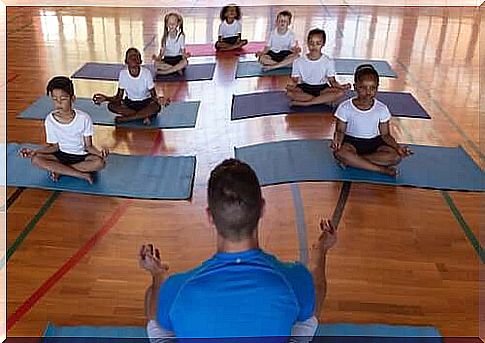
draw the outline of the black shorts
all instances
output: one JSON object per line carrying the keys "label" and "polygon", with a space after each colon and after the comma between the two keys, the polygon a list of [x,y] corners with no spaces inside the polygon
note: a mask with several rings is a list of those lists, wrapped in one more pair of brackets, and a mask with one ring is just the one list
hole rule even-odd
{"label": "black shorts", "polygon": [[143,100],[132,100],[126,97],[123,100],[123,104],[129,108],[135,111],[139,111],[151,104],[152,100],[151,98],[147,98]]}
{"label": "black shorts", "polygon": [[312,85],[305,83],[301,83],[296,86],[299,88],[305,93],[309,94],[315,97],[319,96],[321,91],[330,87],[328,84],[316,85]]}
{"label": "black shorts", "polygon": [[174,66],[181,62],[183,58],[183,56],[182,55],[178,55],[176,56],[164,56],[163,60],[162,60],[163,62],[172,66]]}
{"label": "black shorts", "polygon": [[[233,44],[232,45],[236,44],[239,39],[239,36],[232,36],[228,37],[222,38],[222,42],[229,44]],[[217,47],[217,43],[219,42],[216,42],[216,49]]]}
{"label": "black shorts", "polygon": [[384,141],[380,135],[370,139],[353,137],[354,136],[345,135],[343,142],[350,144],[355,147],[358,155],[365,155],[370,154],[376,152],[379,147],[387,145]]}
{"label": "black shorts", "polygon": [[273,61],[278,62],[278,63],[283,61],[286,58],[294,52],[287,50],[282,50],[277,53],[273,52],[275,51],[269,50],[266,55],[268,55]]}
{"label": "black shorts", "polygon": [[88,154],[79,155],[75,154],[66,153],[59,150],[53,153],[53,154],[59,161],[61,163],[65,165],[70,165],[79,163],[84,161],[88,155]]}

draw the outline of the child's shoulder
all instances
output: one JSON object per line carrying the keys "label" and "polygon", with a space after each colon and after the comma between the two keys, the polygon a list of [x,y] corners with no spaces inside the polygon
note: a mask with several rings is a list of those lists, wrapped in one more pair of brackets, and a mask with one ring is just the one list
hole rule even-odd
{"label": "child's shoulder", "polygon": [[374,108],[378,110],[388,110],[388,106],[376,98],[374,99],[375,105],[374,103]]}
{"label": "child's shoulder", "polygon": [[341,102],[338,107],[341,110],[350,111],[354,110],[354,107],[352,102],[353,98],[349,98]]}

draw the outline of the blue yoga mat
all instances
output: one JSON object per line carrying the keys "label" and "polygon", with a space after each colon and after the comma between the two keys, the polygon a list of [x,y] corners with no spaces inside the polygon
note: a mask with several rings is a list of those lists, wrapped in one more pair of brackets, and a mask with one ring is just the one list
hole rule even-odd
{"label": "blue yoga mat", "polygon": [[[377,324],[355,324],[339,323],[337,324],[320,324],[317,329],[313,342],[351,343],[362,342],[368,343],[372,342],[385,343],[397,342],[412,343],[441,343],[441,336],[439,332],[436,328],[427,326],[400,326]],[[146,342],[147,333],[144,327],[113,327],[103,326],[99,327],[93,326],[55,326],[49,323],[44,333],[44,337],[49,338],[48,342],[68,342],[68,339],[77,338],[74,342],[84,342],[80,339],[87,337],[96,338],[138,338],[135,342]],[[206,342],[209,340],[198,340],[201,342]],[[235,338],[227,341],[234,342]],[[64,336],[64,340],[59,339]]]}
{"label": "blue yoga mat", "polygon": [[[166,82],[197,81],[208,80],[212,80],[215,69],[215,63],[203,63],[189,64],[182,75],[175,73],[167,75],[156,75],[156,68],[151,64],[143,66],[150,70],[153,76],[155,81]],[[124,64],[104,63],[90,62],[85,64],[70,77],[73,78],[95,80],[118,81],[119,73],[125,66]]]}
{"label": "blue yoga mat", "polygon": [[[290,108],[289,99],[284,91],[265,91],[261,92],[233,95],[231,119],[236,120],[269,115],[299,113],[314,113],[329,114],[334,112],[336,108],[328,105],[296,106]],[[398,92],[379,92],[375,97],[387,105],[392,115],[398,117],[406,117],[413,118],[430,119],[429,115],[426,111],[410,93]],[[343,100],[355,97],[355,91],[349,91]]]}
{"label": "blue yoga mat", "polygon": [[[335,63],[336,73],[343,75],[353,75],[357,67],[362,64],[372,64],[381,77],[388,77],[397,78],[397,74],[391,67],[387,61],[381,60],[351,59],[338,58],[334,59]],[[265,76],[270,76],[291,75],[292,70],[291,66],[267,71],[263,71],[260,63],[257,61],[240,60],[237,65],[236,78],[258,77]]]}
{"label": "blue yoga mat", "polygon": [[18,152],[21,147],[37,147],[32,145],[22,145],[11,143],[7,146],[7,186],[11,186],[66,191],[78,193],[146,199],[165,199],[182,200],[191,198],[195,169],[196,160],[195,156],[142,156],[110,154],[107,160],[106,167],[95,175],[95,181],[93,185],[89,185],[86,181],[63,175],[57,183],[48,178],[48,172],[32,166],[30,159],[18,157]]}
{"label": "blue yoga mat", "polygon": [[395,178],[383,174],[348,167],[344,171],[335,161],[330,145],[330,140],[289,140],[243,147],[235,149],[235,157],[246,162],[254,168],[262,185],[271,185],[285,183],[307,181],[349,181],[393,185],[410,186],[422,188],[465,191],[484,191],[484,174],[460,146],[455,148],[408,145],[415,154],[406,158],[398,165],[399,175]]}
{"label": "blue yoga mat", "polygon": [[[153,119],[150,125],[144,125],[141,120],[117,124],[120,127],[152,129],[157,128],[171,129],[172,128],[191,128],[195,127],[200,105],[200,101],[187,101],[185,102],[175,102],[164,108],[160,112],[157,117]],[[116,115],[108,110],[106,102],[100,105],[95,105],[91,99],[85,98],[77,98],[74,107],[83,111],[90,115],[94,123],[100,125],[115,125],[114,119]],[[54,108],[52,100],[47,96],[43,96],[38,99],[25,110],[18,115],[18,118],[25,119],[31,119],[44,120],[46,117]]]}

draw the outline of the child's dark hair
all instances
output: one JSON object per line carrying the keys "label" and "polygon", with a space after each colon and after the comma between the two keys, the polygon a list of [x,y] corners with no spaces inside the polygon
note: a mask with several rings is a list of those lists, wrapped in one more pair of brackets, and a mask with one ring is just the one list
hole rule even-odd
{"label": "child's dark hair", "polygon": [[240,7],[235,4],[230,4],[223,7],[220,12],[220,17],[221,21],[224,21],[226,18],[226,14],[229,8],[234,7],[236,10],[236,15],[235,19],[238,20],[240,20],[242,15],[240,8]]}
{"label": "child's dark hair", "polygon": [[136,52],[140,57],[140,62],[141,60],[141,54],[138,49],[134,47],[129,47],[131,48],[128,48],[125,54],[125,64],[129,63],[128,62],[128,57],[131,52]]}
{"label": "child's dark hair", "polygon": [[181,15],[177,13],[173,12],[172,12],[165,15],[164,20],[164,32],[163,34],[161,43],[162,47],[166,47],[166,41],[169,33],[168,32],[168,27],[167,29],[168,21],[169,17],[174,16],[177,18],[179,26],[179,31],[176,39],[178,40],[181,35],[184,35],[183,26],[183,19]]}
{"label": "child's dark hair", "polygon": [[371,75],[375,80],[378,85],[379,81],[379,76],[377,72],[371,64],[362,64],[357,67],[355,71],[354,78],[354,82],[358,82],[362,80],[365,76]]}
{"label": "child's dark hair", "polygon": [[326,40],[326,34],[324,30],[322,29],[316,28],[311,30],[310,30],[307,36],[307,41],[309,41],[312,36],[317,35],[321,35],[322,37],[323,43],[325,46]]}
{"label": "child's dark hair", "polygon": [[291,23],[292,18],[292,14],[291,12],[287,10],[282,10],[284,11],[280,11],[277,15],[277,20],[280,16],[284,16],[289,18],[289,22]]}
{"label": "child's dark hair", "polygon": [[54,89],[58,89],[62,90],[67,93],[70,97],[74,96],[74,89],[73,82],[68,77],[64,76],[56,76],[49,81],[47,85],[46,90],[47,95],[50,95]]}

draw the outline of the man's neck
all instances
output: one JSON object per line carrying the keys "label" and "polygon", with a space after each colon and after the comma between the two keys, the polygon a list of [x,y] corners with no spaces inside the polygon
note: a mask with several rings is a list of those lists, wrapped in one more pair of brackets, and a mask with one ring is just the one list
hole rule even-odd
{"label": "man's neck", "polygon": [[219,235],[217,237],[217,253],[232,253],[241,252],[253,249],[259,249],[259,243],[257,237],[253,237],[241,240],[236,242],[226,239]]}

